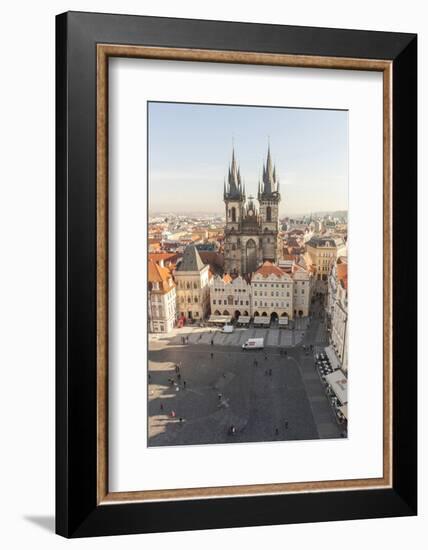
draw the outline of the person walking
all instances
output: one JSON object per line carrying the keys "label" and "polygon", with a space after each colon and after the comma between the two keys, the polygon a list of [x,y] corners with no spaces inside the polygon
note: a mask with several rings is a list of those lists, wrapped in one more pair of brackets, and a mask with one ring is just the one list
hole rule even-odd
{"label": "person walking", "polygon": [[213,352],[211,352],[210,357],[211,355],[211,359],[213,359]]}
{"label": "person walking", "polygon": [[163,403],[160,403],[160,410],[163,411],[164,409]]}
{"label": "person walking", "polygon": [[186,382],[187,381],[183,380],[183,387],[185,390],[186,386]]}

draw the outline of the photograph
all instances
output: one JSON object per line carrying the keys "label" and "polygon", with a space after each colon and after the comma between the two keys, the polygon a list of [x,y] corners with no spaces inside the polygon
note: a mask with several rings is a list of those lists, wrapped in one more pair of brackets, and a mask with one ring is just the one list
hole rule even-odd
{"label": "photograph", "polygon": [[348,111],[277,106],[233,105],[147,101],[147,178],[148,194],[147,261],[148,353],[147,374],[147,441],[149,447],[189,445],[278,442],[348,438],[348,369],[347,336],[348,308]]}

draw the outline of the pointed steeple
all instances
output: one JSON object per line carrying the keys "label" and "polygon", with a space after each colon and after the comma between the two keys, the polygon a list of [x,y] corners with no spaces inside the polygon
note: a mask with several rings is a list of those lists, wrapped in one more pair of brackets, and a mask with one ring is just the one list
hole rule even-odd
{"label": "pointed steeple", "polygon": [[240,169],[237,163],[234,147],[232,149],[232,158],[231,163],[229,166],[227,182],[225,193],[225,198],[233,199],[238,200],[242,200],[243,196],[242,187],[242,183]]}
{"label": "pointed steeple", "polygon": [[270,148],[270,142],[268,142],[268,148],[267,153],[266,164],[263,164],[263,175],[262,180],[263,184],[259,193],[265,196],[269,196],[278,191],[277,179],[276,166],[273,165]]}

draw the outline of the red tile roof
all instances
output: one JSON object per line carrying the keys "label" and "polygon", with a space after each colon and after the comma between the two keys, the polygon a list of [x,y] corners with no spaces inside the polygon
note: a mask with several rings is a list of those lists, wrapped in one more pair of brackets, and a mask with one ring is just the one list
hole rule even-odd
{"label": "red tile roof", "polygon": [[337,271],[337,275],[338,279],[341,283],[344,288],[347,289],[347,278],[348,280],[347,273],[347,263],[337,263],[336,267]]}
{"label": "red tile roof", "polygon": [[158,262],[162,260],[167,261],[177,260],[178,255],[177,253],[161,252],[154,252],[148,254],[149,260],[151,260],[155,262]]}
{"label": "red tile roof", "polygon": [[[159,291],[166,293],[170,291],[172,287],[170,285],[169,281],[173,279],[169,270],[169,269],[162,267],[157,263],[149,259],[148,264],[148,282],[150,286],[154,283],[159,283]],[[171,284],[174,286],[174,283]]]}
{"label": "red tile roof", "polygon": [[255,274],[259,274],[263,276],[264,277],[268,277],[269,275],[273,275],[273,274],[279,277],[283,276],[284,275],[284,271],[277,266],[268,261],[265,261],[261,267],[255,272]]}

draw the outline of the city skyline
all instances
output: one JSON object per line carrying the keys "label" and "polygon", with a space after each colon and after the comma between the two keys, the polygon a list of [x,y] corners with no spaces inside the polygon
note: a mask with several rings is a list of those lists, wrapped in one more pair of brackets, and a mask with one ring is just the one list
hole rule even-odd
{"label": "city skyline", "polygon": [[224,207],[222,199],[224,179],[227,175],[233,148],[246,186],[247,196],[257,196],[258,183],[269,144],[280,182],[282,198],[279,216],[295,216],[324,211],[348,211],[348,119],[346,111],[273,107],[260,107],[150,102],[148,131],[149,153],[149,213],[197,214],[222,214]]}

